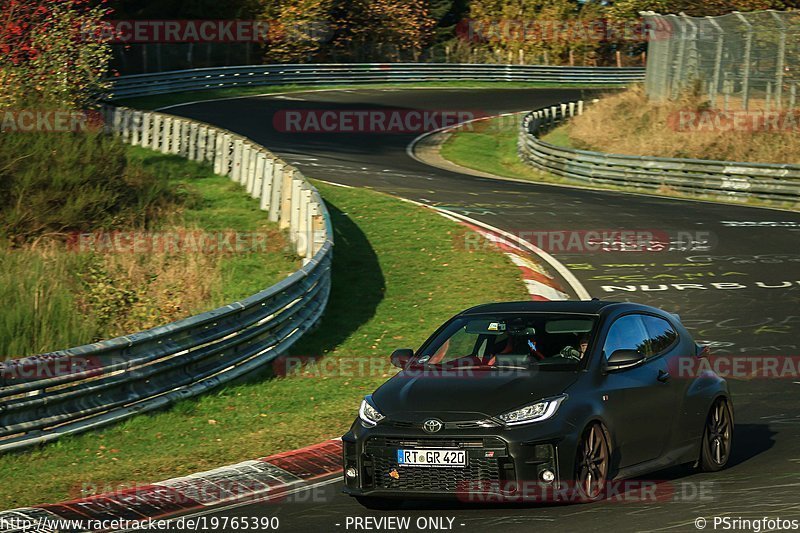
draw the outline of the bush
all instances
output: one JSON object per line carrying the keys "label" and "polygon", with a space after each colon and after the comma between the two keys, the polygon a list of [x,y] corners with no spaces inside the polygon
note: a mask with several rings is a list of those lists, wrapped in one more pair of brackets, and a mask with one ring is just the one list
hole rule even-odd
{"label": "bush", "polygon": [[145,227],[157,215],[179,199],[178,194],[168,188],[166,181],[137,167],[127,167],[125,148],[119,140],[99,133],[82,134],[60,133],[15,133],[2,135],[0,142],[0,236],[14,247],[43,236],[64,236],[68,233],[115,229],[121,227]]}

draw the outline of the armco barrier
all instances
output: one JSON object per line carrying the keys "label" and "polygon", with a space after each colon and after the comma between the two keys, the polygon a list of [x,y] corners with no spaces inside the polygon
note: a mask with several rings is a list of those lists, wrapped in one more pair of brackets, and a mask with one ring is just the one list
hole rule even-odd
{"label": "armco barrier", "polygon": [[212,164],[215,172],[241,184],[273,221],[289,232],[290,240],[304,264],[299,270],[280,282],[248,298],[202,314],[139,333],[62,351],[0,363],[0,451],[14,450],[105,425],[194,396],[249,373],[280,355],[320,320],[329,296],[332,247],[332,228],[326,208],[316,189],[295,169],[252,140],[213,126],[165,114],[116,107],[107,109],[106,128],[131,144]]}
{"label": "armco barrier", "polygon": [[[23,448],[120,421],[133,415],[159,409],[181,399],[192,397],[250,372],[279,356],[320,319],[330,291],[330,268],[333,242],[330,218],[318,193],[297,171],[263,147],[243,136],[203,123],[161,113],[109,107],[106,128],[131,144],[211,164],[215,172],[241,184],[280,227],[287,230],[298,254],[304,258],[304,266],[283,281],[251,297],[199,315],[139,333],[61,351],[0,363],[0,452]],[[515,65],[393,64],[268,65],[198,69],[114,78],[111,98],[119,98],[228,87],[267,85],[325,85],[366,83],[448,81],[508,81],[586,84],[625,84],[644,80],[643,68],[561,67]]]}
{"label": "armco barrier", "polygon": [[523,161],[535,167],[557,175],[590,183],[608,184],[656,191],[668,189],[686,193],[728,197],[740,200],[752,198],[779,202],[796,203],[800,198],[800,165],[752,163],[610,154],[555,146],[543,141],[539,137],[565,120],[583,112],[584,101],[577,101],[535,110],[525,115],[520,127],[518,142],[518,154]]}
{"label": "armco barrier", "polygon": [[254,65],[230,67],[196,69],[150,74],[132,75],[114,79],[112,94],[116,98],[208,89],[254,86],[363,84],[374,83],[402,83],[464,81],[503,82],[550,82],[570,84],[601,84],[618,85],[644,81],[645,69],[640,67],[580,67],[525,65],[388,63],[384,64],[336,64]]}

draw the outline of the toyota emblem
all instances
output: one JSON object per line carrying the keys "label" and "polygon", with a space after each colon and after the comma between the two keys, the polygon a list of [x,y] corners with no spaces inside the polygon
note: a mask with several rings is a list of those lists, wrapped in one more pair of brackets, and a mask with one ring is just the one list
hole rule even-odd
{"label": "toyota emblem", "polygon": [[435,433],[439,431],[443,428],[443,424],[440,420],[436,419],[427,419],[423,424],[423,431],[430,433]]}

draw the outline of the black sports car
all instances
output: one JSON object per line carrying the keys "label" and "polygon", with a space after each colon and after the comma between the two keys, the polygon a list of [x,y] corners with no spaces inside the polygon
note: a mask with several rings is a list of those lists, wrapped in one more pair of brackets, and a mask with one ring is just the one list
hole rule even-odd
{"label": "black sports car", "polygon": [[515,302],[480,305],[460,313],[436,330],[416,353],[409,349],[395,350],[391,361],[402,370],[363,400],[355,422],[343,439],[345,491],[369,508],[390,508],[409,498],[454,497],[475,501],[564,500],[592,501],[603,497],[610,483],[687,462],[707,472],[724,468],[730,455],[733,427],[733,407],[726,382],[701,364],[707,349],[695,343],[676,315],[643,305],[592,300],[565,302]]}

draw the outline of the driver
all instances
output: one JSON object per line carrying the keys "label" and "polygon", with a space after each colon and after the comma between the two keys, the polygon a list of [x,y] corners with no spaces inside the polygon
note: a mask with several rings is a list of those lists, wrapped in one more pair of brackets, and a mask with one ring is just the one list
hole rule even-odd
{"label": "driver", "polygon": [[577,336],[576,346],[570,345],[565,346],[558,354],[558,356],[572,359],[581,360],[587,350],[589,339],[589,335],[585,333]]}

